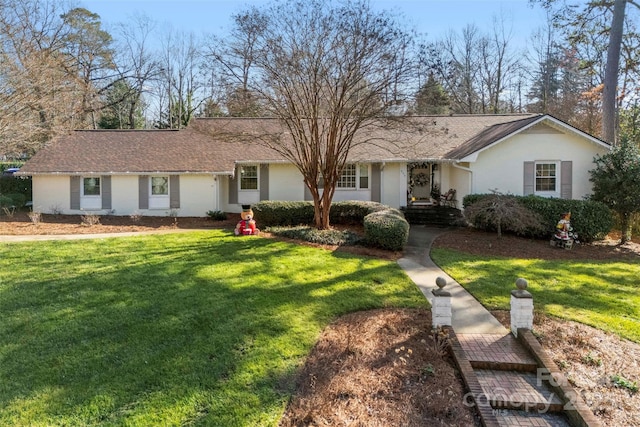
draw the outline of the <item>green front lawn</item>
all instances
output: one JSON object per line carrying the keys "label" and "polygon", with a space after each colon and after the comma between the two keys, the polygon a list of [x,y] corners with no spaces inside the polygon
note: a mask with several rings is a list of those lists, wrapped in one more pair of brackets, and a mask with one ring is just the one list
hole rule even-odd
{"label": "green front lawn", "polygon": [[547,314],[587,324],[603,330],[614,332],[627,339],[640,343],[640,261],[632,262],[609,261],[529,260],[506,258],[495,258],[472,255],[446,249],[434,249],[431,253],[431,257],[439,266],[477,298],[486,308],[508,310],[510,303],[510,291],[515,289],[515,280],[520,277],[527,279],[529,286],[528,290],[533,294],[535,310],[539,310]]}
{"label": "green front lawn", "polygon": [[157,236],[92,240],[0,244],[0,425],[24,426],[153,425],[199,425],[222,426],[276,425],[292,392],[295,370],[301,365],[323,327],[338,316],[353,311],[388,306],[427,306],[425,299],[394,262],[359,257],[255,237],[236,237],[222,230]]}

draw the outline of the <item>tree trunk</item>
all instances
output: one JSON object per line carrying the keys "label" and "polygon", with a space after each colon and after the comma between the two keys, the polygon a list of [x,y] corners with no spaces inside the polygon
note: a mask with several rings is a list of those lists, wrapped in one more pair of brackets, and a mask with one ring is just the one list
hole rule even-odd
{"label": "tree trunk", "polygon": [[616,100],[620,53],[624,23],[625,8],[627,0],[615,0],[613,18],[610,32],[609,41],[602,99],[602,138],[607,142],[613,145],[616,143],[616,127],[617,121],[616,116],[617,104]]}
{"label": "tree trunk", "polygon": [[629,213],[621,215],[621,245],[631,240],[632,236],[632,214]]}

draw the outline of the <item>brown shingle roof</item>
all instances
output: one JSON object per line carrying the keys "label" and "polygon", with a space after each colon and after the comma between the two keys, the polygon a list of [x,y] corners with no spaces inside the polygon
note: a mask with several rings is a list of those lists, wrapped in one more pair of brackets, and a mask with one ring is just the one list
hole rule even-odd
{"label": "brown shingle roof", "polygon": [[541,119],[542,116],[534,116],[506,123],[496,124],[485,129],[470,139],[464,144],[446,153],[445,156],[450,159],[461,159],[506,137]]}
{"label": "brown shingle roof", "polygon": [[22,167],[21,172],[26,175],[41,173],[131,173],[154,172],[181,173],[231,173],[234,168],[234,163],[242,154],[227,149],[207,136],[189,129],[177,130],[109,130],[75,131],[59,138],[41,150]]}
{"label": "brown shingle roof", "polygon": [[[47,173],[150,173],[154,172],[177,173],[232,173],[235,162],[262,162],[267,163],[284,161],[284,157],[255,140],[267,134],[286,135],[278,120],[254,118],[195,119],[189,128],[181,130],[109,130],[75,131],[60,137],[41,150],[23,166],[20,172],[24,175]],[[459,116],[427,116],[413,117],[407,122],[396,124],[381,123],[365,128],[359,135],[350,156],[351,161],[371,161],[456,159],[451,155],[465,152],[479,144],[508,133],[510,129],[520,129],[523,121],[534,121],[540,115],[463,115]]]}
{"label": "brown shingle roof", "polygon": [[[470,139],[495,125],[536,119],[542,116],[535,114],[506,114],[504,115],[464,115],[442,116],[417,116],[401,121],[382,121],[372,124],[361,130],[350,153],[350,161],[373,161],[451,159],[446,154],[455,149],[462,148]],[[277,119],[219,118],[208,118],[206,119],[197,119],[192,126],[216,139],[229,142],[233,139],[233,135],[240,135],[248,141],[259,138],[263,135],[287,134]],[[256,161],[261,159],[250,157],[255,154],[255,147],[248,147],[241,158],[236,160]]]}

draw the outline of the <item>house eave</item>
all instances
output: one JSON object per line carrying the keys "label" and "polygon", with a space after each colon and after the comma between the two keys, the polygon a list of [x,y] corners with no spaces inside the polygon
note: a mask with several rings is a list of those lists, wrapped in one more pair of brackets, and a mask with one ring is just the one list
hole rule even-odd
{"label": "house eave", "polygon": [[89,175],[114,176],[122,176],[157,175],[161,174],[164,175],[224,175],[224,176],[233,174],[233,171],[167,171],[158,170],[154,171],[83,171],[79,172],[75,171],[65,171],[27,172],[17,173],[14,175],[23,177],[34,176],[85,176]]}

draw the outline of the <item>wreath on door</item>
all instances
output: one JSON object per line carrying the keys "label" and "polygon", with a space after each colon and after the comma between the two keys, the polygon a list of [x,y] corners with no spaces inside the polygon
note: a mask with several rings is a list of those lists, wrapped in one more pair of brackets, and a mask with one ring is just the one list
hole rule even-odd
{"label": "wreath on door", "polygon": [[416,186],[422,187],[427,185],[429,181],[429,177],[424,173],[420,173],[414,176],[414,182]]}

